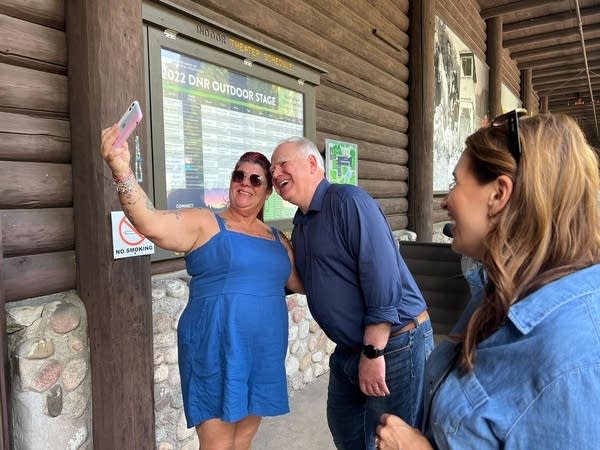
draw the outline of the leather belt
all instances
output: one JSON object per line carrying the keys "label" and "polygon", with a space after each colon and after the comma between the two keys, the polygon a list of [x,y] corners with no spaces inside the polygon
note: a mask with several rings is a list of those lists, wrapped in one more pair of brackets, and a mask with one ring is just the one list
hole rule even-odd
{"label": "leather belt", "polygon": [[391,331],[389,337],[392,338],[409,331],[415,328],[425,322],[429,317],[427,310],[425,310],[421,313],[411,322],[397,330]]}

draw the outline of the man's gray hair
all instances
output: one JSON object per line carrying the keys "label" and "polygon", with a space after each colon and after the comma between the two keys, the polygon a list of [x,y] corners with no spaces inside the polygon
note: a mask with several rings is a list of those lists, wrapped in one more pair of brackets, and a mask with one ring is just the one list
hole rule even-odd
{"label": "man's gray hair", "polygon": [[303,155],[305,159],[310,155],[314,156],[317,162],[318,167],[322,170],[325,171],[323,157],[314,143],[309,139],[304,137],[298,136],[293,136],[278,142],[277,147],[283,144],[290,143],[295,143],[299,152]]}

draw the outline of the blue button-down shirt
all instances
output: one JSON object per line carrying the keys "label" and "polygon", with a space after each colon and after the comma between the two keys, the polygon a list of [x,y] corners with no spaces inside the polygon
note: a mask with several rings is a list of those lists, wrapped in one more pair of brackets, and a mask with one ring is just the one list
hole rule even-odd
{"label": "blue button-down shirt", "polygon": [[395,329],[406,325],[425,309],[425,302],[414,280],[399,253],[387,220],[376,202],[361,188],[349,185],[331,184],[324,180],[319,184],[306,215],[298,210],[293,221],[292,242],[295,250],[297,270],[304,283],[310,310],[313,316],[330,339],[345,348],[352,348],[362,344],[365,325],[387,322]]}
{"label": "blue button-down shirt", "polygon": [[[597,449],[600,441],[600,264],[571,274],[548,284],[510,307],[507,323],[477,346],[474,372],[462,375],[453,364],[456,347],[448,341],[442,342],[431,355],[427,363],[425,409],[430,411],[424,432],[439,449]],[[463,328],[481,299],[477,298],[471,301],[456,327],[457,331]]]}

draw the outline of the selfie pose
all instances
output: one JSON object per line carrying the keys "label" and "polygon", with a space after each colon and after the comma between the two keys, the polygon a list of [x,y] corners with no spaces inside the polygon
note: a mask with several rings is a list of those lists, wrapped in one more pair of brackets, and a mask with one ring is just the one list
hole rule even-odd
{"label": "selfie pose", "polygon": [[486,288],[473,290],[476,294],[466,308],[449,339],[439,344],[431,355],[426,366],[424,425],[421,430],[415,429],[396,416],[383,415],[377,431],[378,449],[596,449],[600,440],[598,409],[600,397],[600,182],[598,157],[573,119],[566,116],[549,114],[522,118],[517,110],[494,120],[489,127],[481,128],[467,139],[465,149],[454,170],[455,182],[443,204],[454,224],[452,249],[482,263],[481,279]]}
{"label": "selfie pose", "polygon": [[289,413],[285,360],[288,334],[288,318],[284,287],[296,292],[304,291],[294,268],[294,257],[290,244],[283,234],[262,222],[262,211],[266,200],[273,190],[268,158],[258,152],[244,153],[234,167],[229,186],[229,207],[217,214],[207,209],[156,210],[132,173],[127,143],[112,148],[120,129],[115,125],[102,131],[101,153],[111,170],[123,211],[138,231],[160,247],[185,254],[186,266],[191,277],[189,301],[179,320],[178,329],[179,365],[184,407],[188,426],[196,428],[202,450],[221,449],[249,449],[263,417]]}

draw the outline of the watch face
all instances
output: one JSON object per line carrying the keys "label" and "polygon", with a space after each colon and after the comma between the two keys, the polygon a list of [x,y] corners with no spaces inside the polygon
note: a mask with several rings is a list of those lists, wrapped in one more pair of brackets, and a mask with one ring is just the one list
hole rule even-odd
{"label": "watch face", "polygon": [[367,358],[372,359],[376,358],[383,355],[383,350],[379,349],[374,346],[369,344],[370,345],[364,345],[363,348],[363,352]]}

